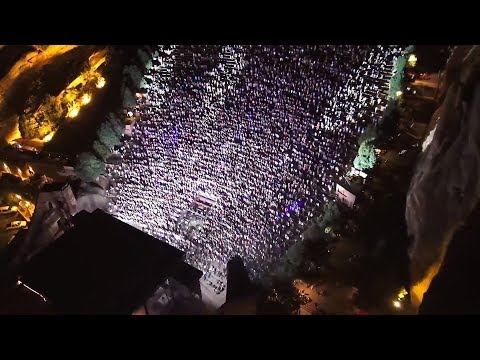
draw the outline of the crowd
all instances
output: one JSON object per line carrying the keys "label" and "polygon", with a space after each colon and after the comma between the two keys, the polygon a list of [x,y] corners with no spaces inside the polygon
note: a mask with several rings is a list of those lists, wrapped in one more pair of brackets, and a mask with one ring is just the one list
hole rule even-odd
{"label": "crowd", "polygon": [[[389,82],[394,61],[401,51],[400,47],[386,46],[179,46],[172,48],[160,47],[146,78],[148,82],[145,101],[137,105],[142,118],[135,126],[131,139],[125,141],[122,151],[123,163],[107,168],[114,185],[109,192],[110,201],[109,210],[113,215],[187,252],[187,261],[204,272],[219,271],[211,268],[213,263],[225,264],[233,255],[240,255],[254,278],[261,276],[299,236],[312,218],[317,215],[338,178],[353,159],[358,135],[370,124],[378,122],[386,103]],[[200,195],[209,200],[207,205],[196,200]]]}

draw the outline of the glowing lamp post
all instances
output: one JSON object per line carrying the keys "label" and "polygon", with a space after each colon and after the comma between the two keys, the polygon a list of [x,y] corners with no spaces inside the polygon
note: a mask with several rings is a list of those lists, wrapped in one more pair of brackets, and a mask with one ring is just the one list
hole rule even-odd
{"label": "glowing lamp post", "polygon": [[411,54],[408,59],[407,62],[408,60],[408,65],[411,67],[415,67],[417,60],[417,58],[415,54]]}
{"label": "glowing lamp post", "polygon": [[99,88],[103,88],[105,86],[106,82],[105,78],[101,77],[100,77],[97,82],[96,87]]}
{"label": "glowing lamp post", "polygon": [[84,105],[88,104],[91,100],[91,95],[89,94],[84,94],[82,97],[82,101],[81,99],[82,105]]}
{"label": "glowing lamp post", "polygon": [[401,302],[399,301],[393,301],[393,305],[396,309],[400,309],[401,307]]}
{"label": "glowing lamp post", "polygon": [[68,113],[67,116],[70,118],[74,118],[78,115],[79,111],[79,108],[77,107],[72,108]]}
{"label": "glowing lamp post", "polygon": [[44,137],[43,141],[45,142],[49,142],[53,137],[54,133],[52,132],[50,133]]}

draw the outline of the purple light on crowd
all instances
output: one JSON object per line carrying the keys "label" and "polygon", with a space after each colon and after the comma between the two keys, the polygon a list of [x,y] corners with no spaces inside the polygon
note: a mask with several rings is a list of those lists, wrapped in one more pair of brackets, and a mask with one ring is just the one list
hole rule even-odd
{"label": "purple light on crowd", "polygon": [[276,216],[277,219],[285,218],[289,214],[293,213],[293,212],[298,210],[304,206],[304,201],[300,200],[290,203],[285,209],[284,212]]}
{"label": "purple light on crowd", "polygon": [[175,128],[169,129],[167,130],[162,133],[161,138],[162,143],[166,146],[174,146],[178,145],[178,142],[180,137],[180,133],[178,129],[178,126],[173,127]]}

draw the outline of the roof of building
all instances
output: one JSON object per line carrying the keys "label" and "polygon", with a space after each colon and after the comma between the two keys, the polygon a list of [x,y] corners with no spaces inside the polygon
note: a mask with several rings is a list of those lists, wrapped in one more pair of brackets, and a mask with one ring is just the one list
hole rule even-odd
{"label": "roof of building", "polygon": [[92,213],[82,211],[73,218],[74,227],[36,256],[27,264],[21,275],[22,281],[46,297],[53,305],[56,313],[79,314],[130,314],[147,298],[152,295],[161,283],[174,272],[179,263],[184,260],[184,252],[165,243],[99,210]]}

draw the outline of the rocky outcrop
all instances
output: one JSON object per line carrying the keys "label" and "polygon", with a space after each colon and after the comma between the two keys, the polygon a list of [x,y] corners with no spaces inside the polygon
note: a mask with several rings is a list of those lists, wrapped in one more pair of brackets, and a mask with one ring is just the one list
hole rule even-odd
{"label": "rocky outcrop", "polygon": [[77,45],[44,45],[43,50],[36,46],[37,51],[29,52],[16,62],[0,80],[0,142],[9,142],[19,137],[21,134],[14,129],[18,126],[18,114],[12,106],[12,99],[18,100],[19,97],[24,97],[30,86],[35,80],[34,74],[36,70],[41,69],[46,65],[51,63],[60,56],[69,52],[78,47]]}
{"label": "rocky outcrop", "polygon": [[409,252],[413,303],[419,305],[425,292],[441,266],[447,248],[453,236],[480,200],[480,46],[465,47],[456,48],[447,65],[441,88],[441,105],[432,118],[430,129],[435,129],[427,139],[429,143],[424,144],[424,150],[419,159],[416,170],[411,182],[406,205],[406,218],[409,235],[413,238]]}

